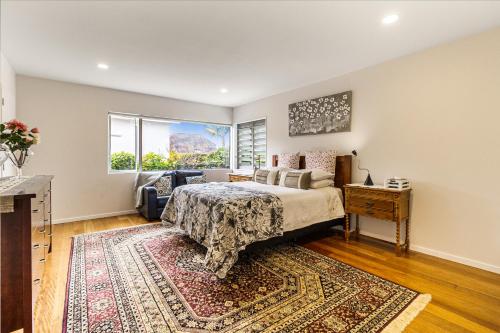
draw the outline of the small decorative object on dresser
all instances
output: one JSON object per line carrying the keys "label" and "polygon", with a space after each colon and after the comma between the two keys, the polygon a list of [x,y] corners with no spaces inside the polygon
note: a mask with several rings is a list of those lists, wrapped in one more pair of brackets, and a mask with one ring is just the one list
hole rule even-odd
{"label": "small decorative object on dresser", "polygon": [[397,177],[391,177],[393,178],[389,178],[384,181],[384,187],[388,188],[399,189],[406,189],[410,188],[410,183],[408,179]]}
{"label": "small decorative object on dresser", "polygon": [[253,174],[234,173],[228,173],[229,181],[230,182],[236,182],[247,181],[251,181],[253,178]]}
{"label": "small decorative object on dresser", "polygon": [[[29,177],[15,178],[0,178],[1,188],[0,198],[2,202],[1,223],[1,287],[1,332],[11,332],[22,328],[24,333],[30,333],[37,330],[33,327],[33,315],[37,302],[38,295],[42,281],[45,263],[51,250],[52,240],[51,187],[52,176],[39,176]],[[6,202],[12,202],[12,205],[2,205]]]}
{"label": "small decorative object on dresser", "polygon": [[[347,184],[345,187],[345,208],[347,229],[349,229],[349,216],[351,213],[356,214],[356,223],[355,236],[359,237],[359,215],[367,216],[385,220],[396,222],[396,243],[395,250],[398,257],[401,253],[401,247],[407,252],[409,248],[410,203],[410,195],[411,189],[392,189],[379,186],[372,186],[368,187],[361,184]],[[400,236],[401,222],[406,221],[405,236],[405,243],[400,245]]]}

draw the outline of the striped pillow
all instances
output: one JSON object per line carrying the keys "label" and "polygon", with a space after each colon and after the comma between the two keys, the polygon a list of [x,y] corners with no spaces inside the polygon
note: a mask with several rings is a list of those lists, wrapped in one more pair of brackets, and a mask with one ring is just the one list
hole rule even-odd
{"label": "striped pillow", "polygon": [[309,189],[311,181],[311,171],[304,172],[298,171],[284,171],[280,173],[280,178],[279,185],[285,187],[301,189]]}
{"label": "striped pillow", "polygon": [[254,181],[258,183],[272,185],[276,185],[279,171],[277,170],[260,169],[256,169],[254,173]]}

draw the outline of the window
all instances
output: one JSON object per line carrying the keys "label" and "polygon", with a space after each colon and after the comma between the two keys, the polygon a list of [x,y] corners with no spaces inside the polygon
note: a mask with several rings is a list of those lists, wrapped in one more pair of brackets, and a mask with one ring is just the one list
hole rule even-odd
{"label": "window", "polygon": [[136,146],[137,138],[137,125],[138,123],[137,118],[133,117],[114,115],[109,115],[109,130],[110,136],[109,140],[111,157],[110,162],[110,169],[112,170],[135,171],[137,163],[137,144]]}
{"label": "window", "polygon": [[246,169],[255,167],[266,166],[266,119],[243,123],[237,125],[237,169]]}
{"label": "window", "polygon": [[113,114],[109,114],[110,144],[109,151],[109,168],[111,172],[140,170],[145,171],[164,170],[226,168],[230,168],[230,143],[231,127],[227,125],[182,121],[159,118]]}

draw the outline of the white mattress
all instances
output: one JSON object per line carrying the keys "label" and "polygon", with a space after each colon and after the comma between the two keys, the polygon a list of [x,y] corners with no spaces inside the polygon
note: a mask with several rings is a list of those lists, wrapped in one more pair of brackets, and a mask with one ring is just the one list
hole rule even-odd
{"label": "white mattress", "polygon": [[303,228],[318,223],[338,218],[344,217],[345,214],[342,202],[342,193],[339,188],[329,187],[318,189],[303,190],[274,185],[269,185],[258,183],[251,181],[237,183],[239,186],[257,189],[275,194],[280,198],[283,204],[284,226],[284,232]]}

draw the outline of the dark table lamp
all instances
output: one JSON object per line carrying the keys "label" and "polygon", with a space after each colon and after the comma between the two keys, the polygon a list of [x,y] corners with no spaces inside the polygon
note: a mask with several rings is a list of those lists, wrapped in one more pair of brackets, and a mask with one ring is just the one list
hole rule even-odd
{"label": "dark table lamp", "polygon": [[[374,184],[372,180],[370,175],[370,171],[368,169],[364,168],[360,168],[360,163],[358,158],[358,166],[357,166],[359,170],[367,171],[368,174],[364,183],[365,186],[373,186]],[[353,149],[352,154],[357,157],[357,151]]]}

